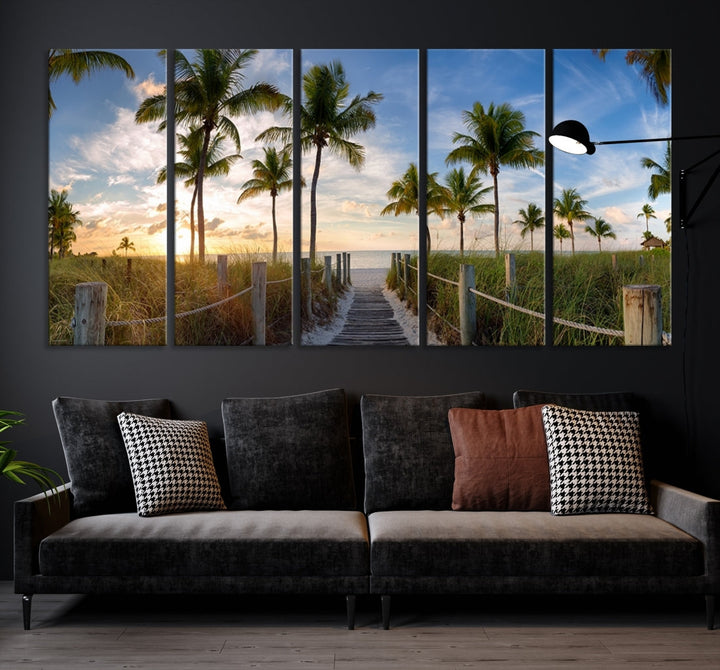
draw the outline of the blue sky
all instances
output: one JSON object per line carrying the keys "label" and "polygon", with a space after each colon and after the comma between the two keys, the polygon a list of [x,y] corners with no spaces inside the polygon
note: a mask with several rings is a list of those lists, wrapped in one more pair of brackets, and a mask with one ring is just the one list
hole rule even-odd
{"label": "blue sky", "polygon": [[[50,188],[67,188],[85,226],[77,228],[76,252],[110,253],[127,234],[140,254],[164,252],[165,186],[155,184],[158,170],[165,165],[165,137],[150,124],[136,125],[133,116],[144,97],[160,91],[165,82],[164,65],[154,50],[115,51],[131,62],[137,76],[133,81],[114,71],[98,72],[77,85],[64,78],[52,85],[57,109],[50,122]],[[359,173],[339,158],[324,154],[318,190],[318,250],[409,249],[417,248],[417,217],[379,216],[387,202],[386,191],[418,157],[418,59],[416,50],[305,50],[301,67],[337,59],[345,66],[351,95],[378,92],[385,97],[374,109],[378,120],[375,128],[353,139],[366,147],[366,163]],[[442,178],[449,170],[444,158],[452,148],[451,133],[464,131],[461,114],[477,100],[483,104],[508,102],[526,115],[526,127],[540,133],[536,146],[544,146],[544,52],[540,50],[428,50],[428,166]],[[626,49],[612,50],[604,63],[587,50],[555,52],[555,122],[571,117],[584,122],[595,140],[667,136],[670,132],[670,110],[658,107],[637,72],[623,61]],[[647,195],[650,171],[639,167],[642,155],[662,163],[664,143],[658,143],[599,147],[594,156],[571,156],[555,151],[555,193],[564,188],[578,188],[593,215],[605,218],[614,227],[618,240],[604,242],[603,249],[638,248],[646,222],[636,216],[647,201],[657,210],[649,230],[666,239],[664,220],[671,212],[667,195],[652,203]],[[288,120],[268,112],[236,120],[241,134],[243,157],[226,178],[205,181],[208,253],[267,249],[271,238],[270,198],[257,197],[236,205],[241,186],[251,175],[250,161],[262,157],[262,148],[253,138],[269,125],[286,125]],[[520,240],[518,226],[512,223],[529,201],[544,206],[544,168],[533,170],[500,169],[501,245],[507,248],[529,248],[529,240]],[[263,80],[274,83],[284,92],[291,93],[291,50],[261,50],[247,73],[247,83]],[[460,238],[456,220],[429,219],[434,248],[454,249]],[[466,222],[466,247],[492,248],[492,216]],[[187,220],[191,191],[177,185],[177,249],[180,254],[187,248]],[[277,201],[281,251],[291,251],[291,196],[285,193]],[[576,226],[576,249],[595,249],[596,242]],[[303,249],[307,248],[309,187],[303,191]],[[302,173],[309,184],[314,155],[306,154]]]}

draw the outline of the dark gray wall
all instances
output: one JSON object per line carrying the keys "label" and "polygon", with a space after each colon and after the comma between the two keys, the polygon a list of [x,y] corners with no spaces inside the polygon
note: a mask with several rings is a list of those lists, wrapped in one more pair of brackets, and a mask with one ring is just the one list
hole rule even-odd
{"label": "dark gray wall", "polygon": [[[651,5],[612,1],[598,4],[598,15],[576,27],[571,3],[434,3],[367,0],[349,7],[338,1],[250,3],[227,0],[121,1],[74,0],[69,2],[5,0],[0,20],[2,59],[2,207],[0,359],[0,408],[22,410],[29,424],[13,432],[12,439],[25,458],[65,470],[49,401],[59,394],[101,398],[170,397],[179,415],[207,420],[213,433],[220,429],[220,400],[227,395],[279,395],[337,386],[345,388],[355,403],[362,392],[417,394],[483,389],[498,408],[510,406],[512,391],[520,387],[568,391],[635,390],[649,401],[655,438],[652,445],[654,466],[662,477],[720,497],[720,425],[711,398],[718,361],[718,255],[720,251],[720,182],[698,213],[694,229],[673,234],[674,286],[674,347],[659,349],[504,348],[367,350],[349,349],[158,348],[54,349],[46,345],[47,288],[45,211],[47,196],[47,48],[65,46],[92,48],[292,47],[565,48],[657,46],[674,49],[674,134],[720,133],[717,105],[716,25],[687,12],[687,4],[656,1]],[[0,579],[11,577],[12,501],[34,491],[0,481]],[[697,161],[712,149],[704,143],[676,144],[674,163],[678,168]]]}

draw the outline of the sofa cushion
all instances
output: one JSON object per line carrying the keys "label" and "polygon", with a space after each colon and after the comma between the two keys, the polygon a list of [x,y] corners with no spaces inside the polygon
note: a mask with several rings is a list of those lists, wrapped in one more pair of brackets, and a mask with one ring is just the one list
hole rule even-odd
{"label": "sofa cushion", "polygon": [[371,539],[371,574],[402,576],[611,576],[628,577],[642,575],[702,575],[704,571],[702,542],[655,516],[604,514],[581,516],[554,516],[548,512],[467,512],[426,510],[381,512],[371,514],[368,519]]}
{"label": "sofa cushion", "polygon": [[573,393],[564,393],[529,390],[522,389],[517,391],[513,394],[513,403],[515,408],[533,405],[553,404],[576,409],[602,411],[640,411],[641,407],[640,399],[634,394],[630,392]]}
{"label": "sofa cushion", "polygon": [[155,418],[124,412],[118,418],[129,460],[134,485],[138,514],[144,517],[178,512],[208,510],[221,510],[225,507],[213,461],[207,427],[204,421],[184,421]]}
{"label": "sofa cushion", "polygon": [[640,441],[639,415],[635,412],[599,412],[574,409],[546,404],[542,409],[549,459],[551,498],[551,513],[556,514],[573,514],[622,512],[644,514],[651,513],[644,477]]}
{"label": "sofa cushion", "polygon": [[508,410],[481,410],[454,408],[449,411],[449,422],[455,454],[455,473],[452,503],[453,510],[550,510],[550,482],[547,449],[540,405],[530,407]]}
{"label": "sofa cushion", "polygon": [[116,417],[124,411],[161,418],[170,418],[171,413],[170,402],[166,399],[155,399],[120,401],[109,401],[69,397],[57,397],[52,404],[72,486],[72,509],[74,516],[81,516],[128,511],[136,511],[135,494],[127,454]]}
{"label": "sofa cushion", "polygon": [[356,506],[345,395],[343,389],[331,389],[312,393],[283,397],[261,398],[229,398],[222,402],[222,413],[226,444],[227,460],[233,509],[352,509]]}
{"label": "sofa cushion", "polygon": [[454,453],[448,420],[448,412],[453,407],[484,408],[485,396],[478,391],[458,394],[423,396],[364,395],[361,399],[362,430],[366,477],[365,490],[365,513],[391,509],[451,509],[454,475]]}
{"label": "sofa cushion", "polygon": [[42,541],[39,552],[41,574],[46,575],[71,576],[243,576],[262,575],[278,577],[300,575],[367,575],[369,570],[367,525],[363,513],[354,511],[243,511],[194,512],[154,517],[141,517],[132,513],[96,516],[74,520]]}

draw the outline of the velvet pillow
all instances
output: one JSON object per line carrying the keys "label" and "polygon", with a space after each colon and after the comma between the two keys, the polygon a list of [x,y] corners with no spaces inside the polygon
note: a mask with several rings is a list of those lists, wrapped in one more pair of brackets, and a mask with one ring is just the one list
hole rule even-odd
{"label": "velvet pillow", "polygon": [[128,455],[134,486],[138,514],[144,517],[183,512],[217,510],[226,510],[214,465],[206,423],[201,421],[160,419],[122,412],[117,418]]}
{"label": "velvet pillow", "polygon": [[639,416],[637,412],[599,412],[574,409],[547,404],[542,410],[549,460],[551,495],[551,512],[555,515],[594,513],[652,513],[646,488],[641,451]]}
{"label": "velvet pillow", "polygon": [[222,413],[225,435],[228,470],[233,509],[355,509],[356,503],[349,440],[349,434],[345,394],[341,388],[283,397],[249,398],[228,398],[222,402]]}
{"label": "velvet pillow", "polygon": [[171,412],[170,401],[166,399],[155,399],[120,401],[109,401],[69,397],[58,397],[53,401],[52,406],[61,440],[71,484],[72,498],[72,512],[75,517],[122,512],[136,511],[134,488],[126,451],[116,416],[125,411],[161,418],[170,418]]}
{"label": "velvet pillow", "polygon": [[380,510],[451,509],[454,474],[454,454],[447,414],[452,407],[481,408],[485,405],[484,395],[478,391],[457,394],[421,396],[364,395],[361,400],[363,447],[365,463],[365,512],[369,514]]}
{"label": "velvet pillow", "polygon": [[453,510],[550,510],[550,481],[546,443],[540,405],[525,408],[505,410],[480,410],[453,408],[448,415],[455,456],[455,474],[452,503]]}

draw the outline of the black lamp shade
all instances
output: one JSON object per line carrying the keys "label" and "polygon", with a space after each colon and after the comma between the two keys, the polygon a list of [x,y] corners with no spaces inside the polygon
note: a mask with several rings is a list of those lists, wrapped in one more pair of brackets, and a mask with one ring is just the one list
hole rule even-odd
{"label": "black lamp shade", "polygon": [[554,127],[549,138],[549,142],[557,148],[568,153],[577,154],[594,154],[596,149],[595,145],[590,141],[588,129],[581,123],[575,120],[567,120],[559,123]]}

